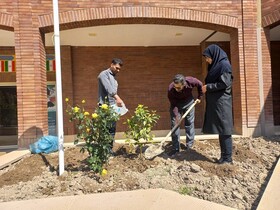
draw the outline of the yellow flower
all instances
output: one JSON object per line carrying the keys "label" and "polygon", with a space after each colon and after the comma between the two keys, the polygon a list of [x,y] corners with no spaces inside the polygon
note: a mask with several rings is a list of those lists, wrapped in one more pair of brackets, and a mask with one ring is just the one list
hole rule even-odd
{"label": "yellow flower", "polygon": [[108,109],[108,105],[106,104],[102,104],[101,108],[107,110]]}
{"label": "yellow flower", "polygon": [[65,102],[68,102],[69,100],[69,98],[65,98]]}
{"label": "yellow flower", "polygon": [[89,112],[84,112],[84,115],[87,116],[89,115]]}
{"label": "yellow flower", "polygon": [[98,117],[98,114],[94,113],[93,112],[92,117],[94,119]]}
{"label": "yellow flower", "polygon": [[85,130],[89,133],[90,132],[90,128],[88,128]]}
{"label": "yellow flower", "polygon": [[82,104],[83,104],[87,101],[84,100],[82,100]]}
{"label": "yellow flower", "polygon": [[105,169],[103,169],[101,173],[102,177],[103,176],[107,175],[107,170]]}
{"label": "yellow flower", "polygon": [[74,112],[77,113],[80,109],[80,108],[76,106],[75,108],[74,106]]}

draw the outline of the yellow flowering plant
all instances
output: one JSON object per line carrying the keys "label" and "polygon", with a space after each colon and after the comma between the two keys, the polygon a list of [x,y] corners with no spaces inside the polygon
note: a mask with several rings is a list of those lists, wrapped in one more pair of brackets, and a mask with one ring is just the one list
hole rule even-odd
{"label": "yellow flowering plant", "polygon": [[[153,110],[151,112],[146,106],[139,104],[135,110],[133,116],[127,120],[124,124],[127,124],[128,128],[125,132],[125,135],[127,139],[126,142],[127,142],[132,146],[139,146],[140,152],[140,156],[142,159],[142,152],[143,144],[151,142],[154,136],[151,134],[152,128],[157,122],[157,120],[161,117],[155,113],[157,112]],[[140,140],[145,140],[143,141]]]}
{"label": "yellow flowering plant", "polygon": [[86,104],[86,100],[82,100],[82,105],[71,106],[67,97],[65,101],[67,104],[66,112],[68,113],[70,121],[75,123],[77,130],[77,137],[74,143],[77,144],[81,140],[85,141],[85,145],[81,148],[81,152],[87,151],[89,156],[88,155],[87,161],[89,168],[98,173],[103,174],[105,169],[103,167],[107,162],[111,154],[111,146],[113,139],[109,132],[109,130],[114,122],[115,122],[119,119],[119,115],[116,113],[112,107],[106,104],[101,105],[96,107],[94,111],[91,113],[85,110],[84,105]]}

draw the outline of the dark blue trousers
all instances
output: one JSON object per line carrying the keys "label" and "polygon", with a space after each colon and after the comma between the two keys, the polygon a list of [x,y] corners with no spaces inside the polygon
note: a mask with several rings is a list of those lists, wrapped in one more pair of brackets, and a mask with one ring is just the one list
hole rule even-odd
{"label": "dark blue trousers", "polygon": [[221,158],[224,160],[228,161],[232,161],[232,136],[230,135],[219,135],[219,140],[221,152]]}
{"label": "dark blue trousers", "polygon": [[[195,108],[193,108],[188,114],[183,121],[184,121],[184,124],[186,136],[186,146],[190,148],[193,146],[195,134],[194,119],[195,121]],[[179,151],[180,149],[180,125],[172,134],[172,141],[173,149]],[[178,110],[179,112],[177,117],[180,119],[182,116],[193,103],[193,100],[186,105],[182,106],[178,106]],[[176,124],[176,117],[174,113],[173,112],[173,107],[171,107],[170,110],[171,124],[171,128],[173,128]]]}
{"label": "dark blue trousers", "polygon": [[116,122],[113,122],[110,128],[109,127],[109,132],[112,137],[111,147],[113,148],[113,146],[116,130]]}

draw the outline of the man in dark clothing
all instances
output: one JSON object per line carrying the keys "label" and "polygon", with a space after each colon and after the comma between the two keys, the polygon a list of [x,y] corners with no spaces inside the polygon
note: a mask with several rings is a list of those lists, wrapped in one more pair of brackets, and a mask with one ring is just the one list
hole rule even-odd
{"label": "man in dark clothing", "polygon": [[[172,82],[169,86],[168,91],[168,98],[170,102],[170,107],[171,127],[173,128],[179,121],[181,117],[194,102],[194,98],[192,94],[193,87],[196,87],[198,91],[198,96],[197,98],[199,103],[203,94],[202,91],[202,82],[197,79],[193,77],[185,77],[181,74],[176,74]],[[194,126],[195,112],[194,107],[185,118],[186,145],[187,150],[193,146],[195,132]],[[173,155],[180,151],[180,126],[172,134],[172,141],[173,149],[169,155]]]}
{"label": "man in dark clothing", "polygon": [[204,94],[206,92],[206,109],[205,113],[203,129],[202,128],[203,133],[214,134],[219,134],[219,140],[221,152],[221,157],[216,162],[221,164],[228,163],[232,163],[232,136],[233,128],[232,105],[232,69],[226,53],[218,46],[213,44],[209,46],[204,50],[203,54],[208,64],[208,73],[205,80],[205,84],[202,89]]}

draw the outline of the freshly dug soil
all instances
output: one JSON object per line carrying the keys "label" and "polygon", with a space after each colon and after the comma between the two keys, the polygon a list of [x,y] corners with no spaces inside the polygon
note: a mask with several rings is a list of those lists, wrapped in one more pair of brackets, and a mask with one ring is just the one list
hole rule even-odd
{"label": "freshly dug soil", "polygon": [[171,148],[170,143],[165,146],[165,152],[152,160],[146,160],[139,157],[139,154],[128,154],[128,145],[115,144],[114,149],[117,155],[110,159],[106,167],[108,174],[103,176],[94,173],[88,169],[86,163],[87,153],[80,153],[80,147],[65,148],[65,172],[62,176],[58,176],[58,152],[50,154],[33,154],[4,169],[0,170],[0,202],[58,196],[77,195],[92,193],[112,192],[154,188],[162,188],[175,191],[181,194],[186,194],[203,199],[239,209],[256,209],[263,192],[267,184],[280,153],[280,136],[253,138],[240,138],[234,139],[234,155],[233,153],[234,164],[217,165],[214,159],[219,158],[220,154],[218,140],[210,140],[196,141],[192,150],[182,151],[171,157],[167,155]]}

